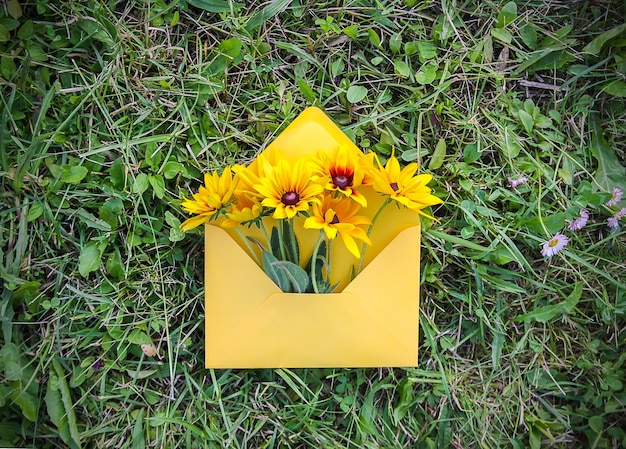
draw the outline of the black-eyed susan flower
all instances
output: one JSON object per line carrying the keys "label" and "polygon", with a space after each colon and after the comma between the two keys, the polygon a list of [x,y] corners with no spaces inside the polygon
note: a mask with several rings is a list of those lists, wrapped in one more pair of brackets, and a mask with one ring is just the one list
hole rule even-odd
{"label": "black-eyed susan flower", "polygon": [[226,213],[227,218],[221,225],[225,227],[232,227],[244,223],[250,223],[256,220],[261,216],[263,209],[258,199],[241,189],[236,189],[233,194],[235,201]]}
{"label": "black-eyed susan flower", "polygon": [[327,178],[326,190],[338,192],[355,201],[365,208],[368,205],[365,196],[357,190],[363,184],[367,174],[371,170],[372,166],[371,158],[369,159],[357,149],[345,146],[341,146],[335,151],[331,153],[320,151],[315,162],[318,172]]}
{"label": "black-eyed susan flower", "polygon": [[346,247],[356,258],[360,258],[360,251],[355,239],[370,245],[371,243],[365,231],[359,225],[369,225],[370,221],[367,217],[356,215],[360,207],[358,203],[347,201],[343,198],[333,198],[327,194],[320,204],[313,204],[312,212],[312,216],[306,219],[304,224],[304,228],[311,229],[322,229],[329,239],[334,239],[339,234]]}
{"label": "black-eyed susan flower", "polygon": [[206,222],[230,203],[236,184],[233,179],[233,175],[230,167],[226,167],[221,176],[215,172],[204,174],[204,186],[200,186],[199,191],[193,195],[193,199],[184,200],[181,205],[184,210],[189,213],[196,215],[182,222],[180,228],[184,231],[192,229]]}
{"label": "black-eyed susan flower", "polygon": [[388,160],[384,168],[377,158],[378,165],[377,169],[372,172],[374,179],[374,189],[380,193],[387,195],[392,199],[410,209],[414,210],[420,214],[430,218],[430,216],[422,212],[421,209],[430,206],[443,203],[443,201],[432,194],[431,190],[427,185],[433,177],[429,174],[424,174],[416,175],[418,167],[418,163],[412,163],[401,169],[398,160],[392,155]]}
{"label": "black-eyed susan flower", "polygon": [[311,203],[319,203],[321,194],[325,189],[319,177],[314,175],[310,162],[305,159],[300,159],[292,165],[282,158],[277,164],[271,167],[265,167],[265,176],[259,179],[259,183],[254,185],[255,192],[257,192],[263,206],[274,209],[273,215],[274,219],[291,219],[299,212],[308,210]]}

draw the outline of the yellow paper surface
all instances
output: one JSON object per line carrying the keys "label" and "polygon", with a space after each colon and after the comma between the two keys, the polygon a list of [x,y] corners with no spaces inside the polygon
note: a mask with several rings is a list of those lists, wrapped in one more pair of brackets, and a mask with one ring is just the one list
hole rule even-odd
{"label": "yellow paper surface", "polygon": [[[337,241],[333,248],[333,282],[340,281],[339,293],[323,294],[283,294],[244,249],[244,245],[235,231],[207,225],[205,232],[205,292],[206,368],[344,367],[411,366],[417,365],[420,236],[419,217],[414,211],[398,208],[393,203],[383,212],[371,236],[373,245],[367,248],[365,269],[351,282],[350,268],[357,260]],[[341,145],[355,146],[319,108],[308,108],[264,150],[269,153],[278,150],[285,158],[294,159],[320,150],[331,151]],[[296,233],[300,242],[303,261],[308,259],[319,233],[304,229],[296,223]],[[359,213],[372,217],[385,199],[366,186],[363,192],[368,200],[368,206]]]}

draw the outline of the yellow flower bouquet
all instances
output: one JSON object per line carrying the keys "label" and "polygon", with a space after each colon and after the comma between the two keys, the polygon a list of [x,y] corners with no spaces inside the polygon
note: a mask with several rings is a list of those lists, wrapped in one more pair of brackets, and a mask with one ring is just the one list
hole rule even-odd
{"label": "yellow flower bouquet", "polygon": [[414,163],[402,168],[393,154],[383,165],[373,153],[365,154],[318,108],[312,107],[302,112],[251,164],[226,167],[221,174],[213,172],[205,175],[204,184],[193,197],[182,202],[182,207],[193,215],[180,226],[186,231],[205,223],[205,300],[206,368],[413,366],[417,363],[417,348],[419,277],[420,215],[429,216],[423,209],[443,202],[427,187],[432,175],[417,173],[419,167]]}

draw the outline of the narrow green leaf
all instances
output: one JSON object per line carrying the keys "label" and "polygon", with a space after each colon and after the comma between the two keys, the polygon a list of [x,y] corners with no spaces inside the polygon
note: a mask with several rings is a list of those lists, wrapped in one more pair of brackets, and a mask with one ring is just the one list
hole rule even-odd
{"label": "narrow green leaf", "polygon": [[271,264],[277,269],[275,270],[283,271],[285,276],[289,281],[291,285],[290,291],[297,293],[304,293],[307,289],[310,282],[309,277],[303,269],[294,263],[287,261],[276,261]]}
{"label": "narrow green leaf", "polygon": [[317,102],[317,97],[312,89],[307,83],[304,79],[298,79],[298,84],[300,91],[305,98],[311,103],[313,104]]}
{"label": "narrow green leaf", "polygon": [[231,12],[231,10],[235,10],[239,9],[244,6],[239,3],[233,1],[223,0],[187,0],[187,3],[197,8],[210,12],[218,13],[223,12]]}
{"label": "narrow green leaf", "polygon": [[61,365],[55,360],[53,360],[53,366],[57,376],[57,384],[59,392],[60,392],[63,405],[67,419],[67,424],[69,428],[69,433],[74,444],[79,448],[81,447],[80,439],[80,435],[78,430],[76,418],[74,410],[74,403],[72,399],[70,390],[65,378],[65,373]]}
{"label": "narrow green leaf", "polygon": [[94,216],[94,215],[82,208],[79,208],[76,212],[76,214],[84,224],[88,227],[106,232],[110,232],[112,228],[110,224],[103,220]]}
{"label": "narrow green leaf", "polygon": [[45,398],[44,398],[48,415],[53,424],[57,427],[57,430],[62,440],[68,445],[71,443],[71,437],[67,420],[67,416],[63,404],[61,394],[58,387],[58,377],[54,369],[51,369],[50,371]]}
{"label": "narrow green leaf", "polygon": [[431,159],[430,159],[428,167],[429,170],[436,170],[442,166],[446,155],[447,147],[445,140],[442,138],[440,138],[437,143]]}
{"label": "narrow green leaf", "polygon": [[143,424],[145,409],[141,408],[138,413],[133,429],[132,436],[132,444],[131,449],[145,449],[145,436],[143,428]]}
{"label": "narrow green leaf", "polygon": [[290,292],[289,286],[290,288],[291,283],[283,271],[274,266],[274,263],[279,261],[274,255],[266,251],[262,251],[262,256],[263,268],[265,272],[280,289],[284,292]]}
{"label": "narrow green leaf", "polygon": [[282,12],[287,9],[292,0],[273,0],[266,6],[262,10],[258,12],[247,21],[245,25],[245,29],[250,32],[257,28],[267,21],[271,19]]}
{"label": "narrow green leaf", "polygon": [[120,190],[124,188],[126,180],[126,176],[122,158],[117,158],[113,163],[110,169],[110,176],[113,186]]}
{"label": "narrow green leaf", "polygon": [[370,43],[376,47],[380,47],[381,41],[380,37],[379,36],[374,29],[370,28],[369,30],[368,28],[368,34]]}
{"label": "narrow green leaf", "polygon": [[602,49],[606,44],[606,43],[615,38],[626,32],[626,24],[622,24],[605,32],[601,34],[595,38],[588,44],[584,47],[582,51],[596,56],[600,53]]}

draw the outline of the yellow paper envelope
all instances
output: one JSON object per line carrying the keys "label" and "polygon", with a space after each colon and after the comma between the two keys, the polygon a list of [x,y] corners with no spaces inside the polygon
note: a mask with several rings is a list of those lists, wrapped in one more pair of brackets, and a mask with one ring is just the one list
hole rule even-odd
{"label": "yellow paper envelope", "polygon": [[[418,213],[392,205],[387,207],[374,227],[371,237],[373,244],[367,249],[364,270],[350,281],[350,268],[357,261],[339,244],[333,252],[333,282],[340,282],[338,293],[322,294],[283,294],[245,250],[240,238],[234,231],[207,224],[205,231],[205,363],[207,368],[347,367],[417,366],[420,259],[420,230]],[[355,147],[348,137],[318,108],[307,108],[264,151],[268,153],[279,150],[283,156],[292,160],[319,150],[332,151],[340,145]],[[296,231],[305,261],[319,233],[304,230],[296,223]],[[384,200],[369,187],[363,191],[369,205],[360,213],[372,217]]]}

